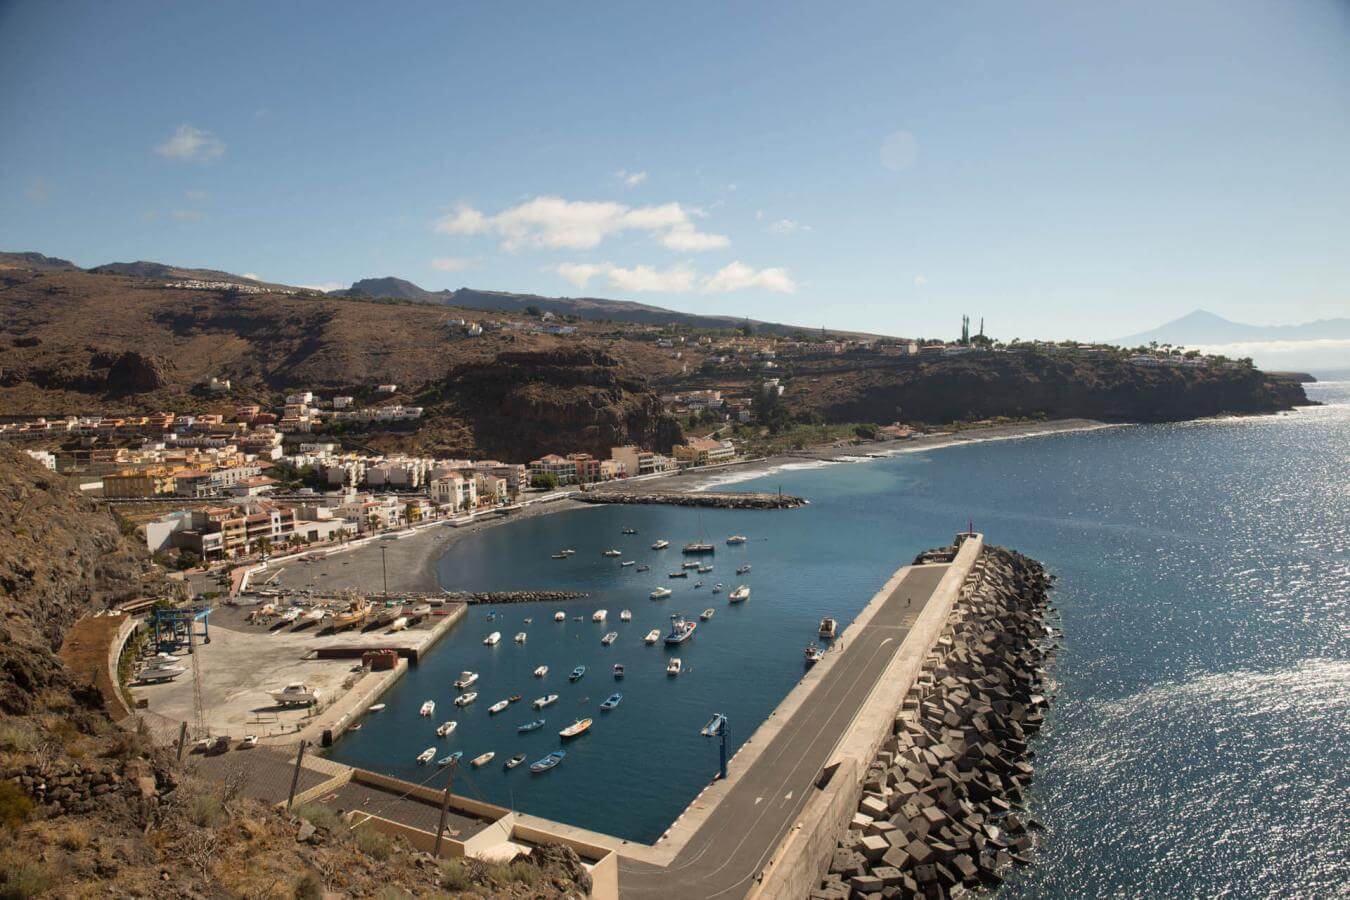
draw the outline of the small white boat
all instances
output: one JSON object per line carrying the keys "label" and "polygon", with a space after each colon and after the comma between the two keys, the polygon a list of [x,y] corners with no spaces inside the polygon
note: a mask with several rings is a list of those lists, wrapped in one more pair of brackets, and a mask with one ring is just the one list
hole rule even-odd
{"label": "small white boat", "polygon": [[670,545],[668,540],[661,539],[656,541],[651,545],[651,549],[656,550],[661,550],[666,548]]}
{"label": "small white boat", "polygon": [[697,572],[701,574],[705,574],[712,571],[715,567],[712,565],[701,565],[697,568]]}
{"label": "small white boat", "polygon": [[471,761],[471,765],[475,767],[480,767],[491,761],[495,755],[495,751],[488,751],[476,757]]}
{"label": "small white boat", "polygon": [[533,623],[533,619],[530,617],[526,617],[523,621],[525,625],[529,625]]}
{"label": "small white boat", "polygon": [[564,611],[556,611],[554,617],[554,621],[559,622],[565,621],[566,617]]}
{"label": "small white boat", "polygon": [[577,721],[558,732],[561,738],[566,739],[580,735],[589,729],[593,720],[589,718],[584,718]]}
{"label": "small white boat", "polygon": [[403,630],[406,630],[409,624],[409,619],[405,616],[400,616],[393,621],[389,629],[391,633],[399,632]]}
{"label": "small white boat", "polygon": [[711,593],[715,594],[719,593],[723,590],[723,586],[721,582],[714,584],[711,590]]}
{"label": "small white boat", "polygon": [[170,682],[188,671],[185,666],[164,666],[143,670],[137,678],[142,683]]}
{"label": "small white boat", "polygon": [[594,612],[592,616],[592,622],[604,622],[607,617],[607,609],[599,609]]}
{"label": "small white boat", "polygon": [[829,639],[834,638],[837,633],[837,622],[834,618],[826,617],[821,620],[818,631],[819,637]]}
{"label": "small white boat", "polygon": [[435,700],[426,700],[421,706],[419,715],[423,717],[430,717],[434,714],[435,708]]}
{"label": "small white boat", "polygon": [[505,699],[495,703],[489,707],[489,714],[495,714],[504,710],[510,705],[510,701]]}
{"label": "small white boat", "polygon": [[533,706],[537,709],[542,709],[554,703],[558,700],[558,694],[549,694],[544,697],[538,698],[533,702]]}
{"label": "small white boat", "polygon": [[455,705],[462,707],[466,706],[475,701],[478,695],[477,692],[469,692],[459,696],[455,700]]}
{"label": "small white boat", "polygon": [[706,621],[712,618],[715,612],[714,608],[707,608],[702,612],[700,616],[701,620]]}
{"label": "small white boat", "polygon": [[649,645],[657,642],[660,638],[660,631],[654,628],[648,632],[644,638],[645,643]]}
{"label": "small white boat", "polygon": [[620,620],[626,622],[632,620],[632,614],[630,610],[622,610],[620,614]]}
{"label": "small white boat", "polygon": [[636,562],[635,560],[630,560],[621,562],[621,567],[628,567],[635,566]]}
{"label": "small white boat", "polygon": [[457,721],[451,720],[443,723],[435,730],[438,737],[445,737],[453,733],[457,726]]}
{"label": "small white boat", "polygon": [[541,678],[546,676],[549,670],[548,665],[540,665],[534,669],[534,677]]}
{"label": "small white boat", "polygon": [[679,570],[681,571],[671,572],[668,577],[673,578],[687,578],[689,574],[687,570]]}
{"label": "small white boat", "polygon": [[729,545],[743,544],[747,543],[747,537],[743,535],[733,535],[727,538],[726,543]]}
{"label": "small white boat", "polygon": [[736,574],[745,574],[751,571],[752,565],[746,564],[739,566],[736,570]]}
{"label": "small white boat", "polygon": [[696,570],[700,568],[700,563],[696,561],[687,561],[682,564],[681,568],[688,570]]}
{"label": "small white boat", "polygon": [[284,623],[290,623],[294,622],[300,617],[302,610],[297,607],[292,607],[283,612],[280,617],[280,621]]}
{"label": "small white boat", "polygon": [[328,609],[320,608],[315,608],[309,610],[302,615],[302,621],[309,622],[317,622],[326,617],[329,613]]}
{"label": "small white boat", "polygon": [[676,657],[670,660],[666,669],[668,676],[678,676],[682,670],[682,662],[680,658]]}
{"label": "small white boat", "polygon": [[650,599],[655,600],[663,599],[672,595],[673,591],[667,588],[659,587],[650,593]]}
{"label": "small white boat", "polygon": [[822,651],[814,644],[810,644],[804,649],[806,665],[813,665],[824,658]]}
{"label": "small white boat", "polygon": [[500,632],[494,631],[484,638],[483,643],[484,645],[493,646],[499,643],[501,636]]}
{"label": "small white boat", "polygon": [[256,747],[259,742],[259,737],[255,734],[244,735],[240,745],[240,749],[244,749]]}
{"label": "small white boat", "polygon": [[609,549],[602,552],[602,555],[606,557],[617,557],[621,556],[621,552],[617,549]]}
{"label": "small white boat", "polygon": [[382,703],[378,703],[369,707],[367,711],[370,713],[377,713],[382,711],[386,708],[386,704]]}
{"label": "small white boat", "polygon": [[516,643],[521,644],[525,643],[527,639],[527,633],[523,631],[516,634],[514,640]]}
{"label": "small white boat", "polygon": [[422,765],[426,765],[435,757],[436,749],[435,747],[429,747],[416,757],[417,762]]}
{"label": "small white boat", "polygon": [[602,644],[607,646],[613,643],[617,638],[619,633],[612,631],[605,634],[602,638]]}
{"label": "small white boat", "polygon": [[472,686],[479,678],[478,673],[471,671],[463,671],[458,679],[453,683],[455,688],[462,690]]}
{"label": "small white boat", "polygon": [[284,706],[293,705],[311,705],[318,702],[321,693],[316,689],[311,689],[303,682],[296,682],[287,685],[280,691],[270,692],[271,697],[280,705]]}
{"label": "small white boat", "polygon": [[740,602],[749,598],[750,594],[750,588],[745,585],[739,586],[728,595],[730,602]]}

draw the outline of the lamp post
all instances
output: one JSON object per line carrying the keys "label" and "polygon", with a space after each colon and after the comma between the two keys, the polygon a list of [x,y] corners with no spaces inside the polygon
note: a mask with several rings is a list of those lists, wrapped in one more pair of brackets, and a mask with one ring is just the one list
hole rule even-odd
{"label": "lamp post", "polygon": [[383,594],[387,597],[388,593],[387,579],[386,546],[381,543],[380,547],[382,562]]}

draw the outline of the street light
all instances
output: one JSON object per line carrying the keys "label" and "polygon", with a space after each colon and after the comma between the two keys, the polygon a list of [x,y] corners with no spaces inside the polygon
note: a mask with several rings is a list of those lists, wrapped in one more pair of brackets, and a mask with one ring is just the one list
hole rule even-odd
{"label": "street light", "polygon": [[388,594],[387,575],[386,552],[387,548],[381,543],[380,548],[382,560],[383,588],[383,592],[386,598]]}

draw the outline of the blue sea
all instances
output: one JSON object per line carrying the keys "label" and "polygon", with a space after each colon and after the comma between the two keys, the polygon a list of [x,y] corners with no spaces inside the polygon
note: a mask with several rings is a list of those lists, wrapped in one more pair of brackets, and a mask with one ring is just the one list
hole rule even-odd
{"label": "blue sea", "polygon": [[[1042,559],[1059,578],[1055,598],[1067,646],[1054,668],[1057,702],[1037,749],[1034,813],[1045,825],[1037,865],[1012,876],[1004,896],[1343,896],[1350,850],[1350,546],[1350,381],[1308,387],[1325,406],[1274,416],[1140,426],[964,445],[860,463],[792,466],[730,488],[784,491],[810,498],[806,509],[772,512],[603,507],[532,518],[465,537],[437,563],[443,585],[458,589],[565,589],[591,592],[581,601],[471,608],[467,620],[387,696],[388,711],[334,748],[334,758],[422,781],[444,777],[413,762],[427,746],[498,754],[492,765],[457,775],[456,791],[647,843],[658,837],[716,772],[717,748],[697,732],[714,711],[730,716],[733,749],[748,737],[802,675],[802,650],[823,614],[849,621],[896,568],[922,549],[946,542],[970,520],[988,539]],[[556,731],[583,715],[596,719],[590,733],[570,743],[565,763],[546,775],[502,771],[500,762],[519,751],[533,761],[561,744]],[[701,589],[666,574],[680,564],[679,544],[704,537],[717,544],[714,566]],[[643,645],[642,634],[709,607],[716,613],[678,650]],[[466,710],[454,709],[451,683],[461,669],[481,672],[480,699]],[[528,701],[550,691],[562,696],[537,732],[518,736],[515,726],[536,716]],[[600,554],[611,546],[652,571],[637,573]],[[749,602],[731,607],[725,593],[741,582],[753,588]],[[493,718],[486,706],[517,692],[525,700]],[[432,725],[450,717],[461,723],[451,739],[436,740]],[[681,656],[687,674],[669,679],[664,666],[671,655]],[[617,690],[625,696],[616,711],[601,713],[598,703]],[[416,715],[425,698],[438,701],[433,721]],[[657,585],[676,590],[666,601],[647,599]],[[732,533],[751,538],[740,548],[722,543]],[[563,547],[578,551],[566,562],[549,558]],[[496,648],[480,643],[493,630],[503,633]],[[575,665],[588,666],[584,679],[566,681]],[[649,550],[656,538],[670,539],[673,550]],[[609,672],[614,661],[627,667],[622,682]],[[609,610],[605,625],[590,621],[597,608]],[[542,682],[530,674],[540,663],[551,668]],[[620,636],[609,648],[599,640],[610,629]]]}

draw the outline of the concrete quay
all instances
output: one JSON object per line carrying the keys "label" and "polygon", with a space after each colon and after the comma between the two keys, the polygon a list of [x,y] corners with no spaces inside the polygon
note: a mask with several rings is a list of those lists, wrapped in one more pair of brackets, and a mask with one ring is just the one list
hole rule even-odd
{"label": "concrete quay", "polygon": [[628,492],[602,488],[579,493],[574,498],[580,501],[595,504],[657,504],[734,509],[793,509],[804,505],[808,502],[802,497],[773,493],[752,493],[700,491],[690,492],[668,491],[657,488],[648,491]]}

